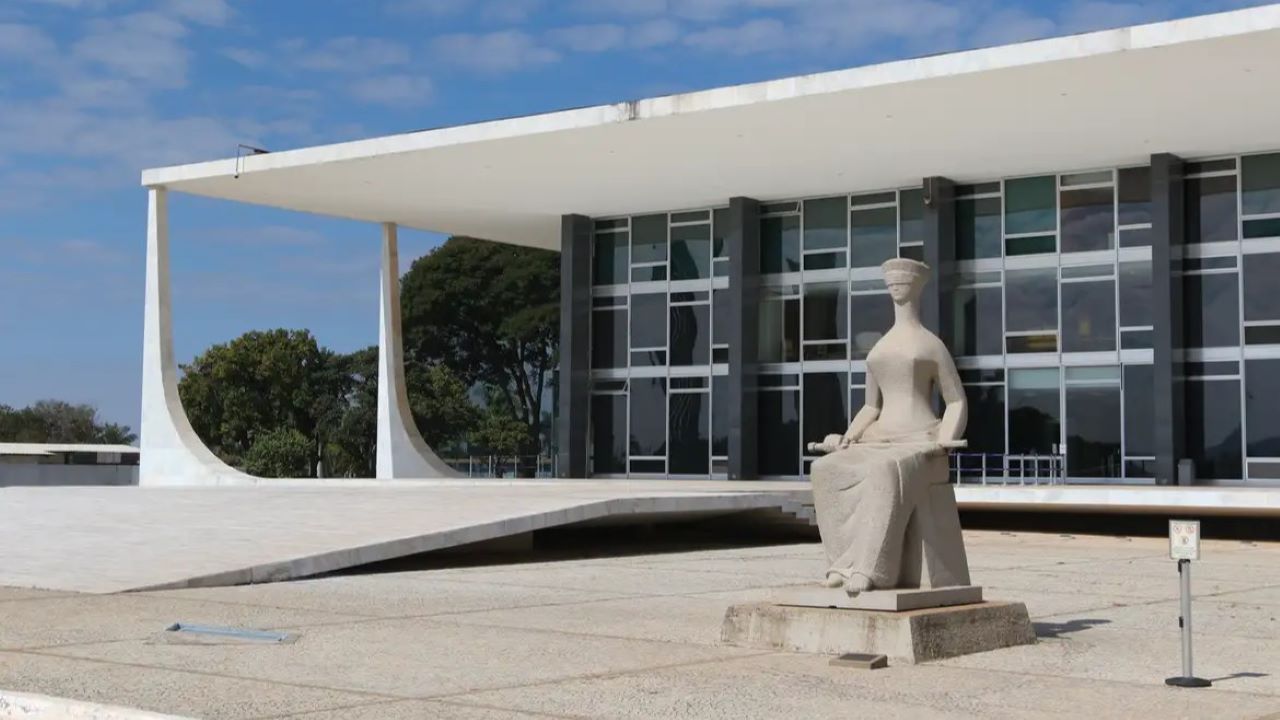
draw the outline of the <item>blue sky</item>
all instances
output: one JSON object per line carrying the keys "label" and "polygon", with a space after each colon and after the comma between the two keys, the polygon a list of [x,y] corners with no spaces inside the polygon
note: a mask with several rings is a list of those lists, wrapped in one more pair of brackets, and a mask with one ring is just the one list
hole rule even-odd
{"label": "blue sky", "polygon": [[[105,418],[138,427],[146,196],[137,183],[141,168],[232,156],[238,143],[280,149],[759,80],[945,51],[1139,23],[1264,3],[1235,0],[1095,1],[968,0],[72,0],[0,0],[0,403],[20,406],[45,397],[93,403]],[[181,361],[252,328],[309,327],[327,347],[344,352],[376,343],[378,228],[174,195],[171,213],[176,351]],[[404,232],[400,243],[403,267],[443,240],[430,234]]]}

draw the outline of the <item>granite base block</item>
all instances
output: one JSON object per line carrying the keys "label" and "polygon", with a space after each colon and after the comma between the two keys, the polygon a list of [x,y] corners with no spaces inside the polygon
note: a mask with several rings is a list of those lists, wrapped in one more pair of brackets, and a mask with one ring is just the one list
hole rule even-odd
{"label": "granite base block", "polygon": [[920,588],[906,589],[874,590],[851,596],[841,588],[828,588],[812,585],[779,589],[769,598],[773,604],[846,609],[889,611],[896,612],[949,606],[981,603],[983,599],[982,587],[970,585],[926,589]]}
{"label": "granite base block", "polygon": [[884,654],[893,662],[911,664],[1020,645],[1033,644],[1036,638],[1025,604],[1013,602],[984,602],[975,604],[896,612],[756,603],[732,606],[727,610],[722,627],[722,640],[728,644],[745,647],[834,655],[850,653]]}

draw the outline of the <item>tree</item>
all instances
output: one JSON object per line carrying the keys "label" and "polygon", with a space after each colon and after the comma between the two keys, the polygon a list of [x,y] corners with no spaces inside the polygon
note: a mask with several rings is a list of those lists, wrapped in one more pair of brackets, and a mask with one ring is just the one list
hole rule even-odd
{"label": "tree", "polygon": [[251,331],[228,343],[213,346],[182,368],[184,375],[179,384],[180,397],[196,432],[211,449],[233,465],[242,462],[260,434],[282,429],[294,429],[312,442],[312,468],[321,458],[327,436],[319,419],[331,418],[347,397],[348,381],[334,353],[319,346],[308,330]]}
{"label": "tree", "polygon": [[557,253],[455,236],[428,255],[418,259],[404,277],[401,290],[406,361],[411,366],[443,365],[468,387],[480,382],[494,390],[490,411],[508,414],[522,426],[519,453],[532,454],[538,452],[539,427],[548,375],[555,366],[558,346],[559,286],[559,259]]}
{"label": "tree", "polygon": [[75,404],[54,400],[42,400],[20,410],[0,404],[0,441],[38,443],[131,444],[138,438],[127,426],[99,421],[96,409],[86,404]]}
{"label": "tree", "polygon": [[267,432],[257,434],[254,441],[245,458],[245,470],[251,474],[271,478],[289,478],[310,477],[313,471],[311,465],[313,441],[294,428],[278,428]]}

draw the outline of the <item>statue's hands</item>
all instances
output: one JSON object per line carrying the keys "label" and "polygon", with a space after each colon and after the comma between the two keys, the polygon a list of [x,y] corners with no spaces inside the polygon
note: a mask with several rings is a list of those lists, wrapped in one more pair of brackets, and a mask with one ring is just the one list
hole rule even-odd
{"label": "statue's hands", "polygon": [[857,443],[859,440],[859,436],[853,434],[847,433],[839,437],[837,445],[842,449],[847,448],[852,445]]}

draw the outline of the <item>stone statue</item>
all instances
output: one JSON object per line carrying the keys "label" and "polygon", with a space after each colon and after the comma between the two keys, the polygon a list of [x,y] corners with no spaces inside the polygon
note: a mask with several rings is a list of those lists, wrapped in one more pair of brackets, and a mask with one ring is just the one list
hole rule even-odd
{"label": "stone statue", "polygon": [[[919,322],[919,298],[930,273],[929,265],[909,259],[891,259],[881,266],[895,310],[894,326],[873,346],[868,356],[865,401],[844,435],[828,435],[823,442],[810,444],[811,451],[827,454],[812,463],[811,476],[817,521],[829,564],[824,586],[844,588],[851,596],[871,589],[932,588],[969,584],[969,574],[954,494],[949,482],[947,448],[962,447],[967,415],[965,394],[951,356],[942,341]],[[940,420],[933,411],[933,390],[936,385],[946,407]]]}

